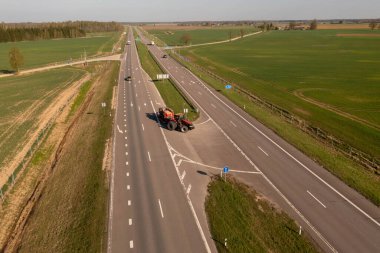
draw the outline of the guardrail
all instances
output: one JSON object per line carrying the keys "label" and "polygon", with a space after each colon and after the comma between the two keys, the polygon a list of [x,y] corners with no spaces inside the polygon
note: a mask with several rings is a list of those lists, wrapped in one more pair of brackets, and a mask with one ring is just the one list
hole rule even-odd
{"label": "guardrail", "polygon": [[[373,156],[358,149],[353,147],[336,137],[326,131],[314,126],[309,122],[297,116],[292,114],[288,111],[259,97],[240,87],[234,82],[234,89],[239,93],[247,97],[252,102],[268,109],[273,113],[284,119],[289,123],[311,136],[315,139],[323,143],[345,155],[347,157],[363,166],[375,174],[380,175],[380,161]],[[178,62],[188,69],[187,64],[199,70],[213,78],[225,84],[229,84],[230,82],[210,71],[190,61],[190,60],[174,51],[171,52],[178,58]]]}

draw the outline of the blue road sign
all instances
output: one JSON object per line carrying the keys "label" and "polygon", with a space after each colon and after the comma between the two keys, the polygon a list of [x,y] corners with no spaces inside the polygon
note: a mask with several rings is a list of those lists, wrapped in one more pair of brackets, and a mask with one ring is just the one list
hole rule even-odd
{"label": "blue road sign", "polygon": [[233,86],[229,84],[224,87],[227,89],[231,89],[232,87]]}
{"label": "blue road sign", "polygon": [[228,167],[224,167],[223,170],[224,173],[228,173],[229,172],[229,168]]}

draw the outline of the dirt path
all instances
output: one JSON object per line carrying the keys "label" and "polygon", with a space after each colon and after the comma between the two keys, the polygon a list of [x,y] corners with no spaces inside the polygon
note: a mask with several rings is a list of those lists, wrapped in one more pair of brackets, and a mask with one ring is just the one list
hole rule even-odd
{"label": "dirt path", "polygon": [[[18,73],[18,75],[23,75],[37,72],[44,71],[52,69],[81,64],[83,64],[86,62],[91,63],[89,62],[106,61],[119,61],[121,56],[121,54],[114,54],[116,55],[105,56],[88,59],[87,61],[82,60],[69,63],[58,64],[54,65],[37,68],[25,70]],[[0,77],[1,78],[7,77],[14,76],[14,74],[1,74]]]}
{"label": "dirt path", "polygon": [[328,110],[348,119],[378,130],[380,130],[380,128],[378,125],[356,116],[340,110],[335,107],[315,100],[305,96],[303,92],[311,89],[300,89],[293,92],[293,94],[299,98],[305,101],[315,105],[321,108]]}

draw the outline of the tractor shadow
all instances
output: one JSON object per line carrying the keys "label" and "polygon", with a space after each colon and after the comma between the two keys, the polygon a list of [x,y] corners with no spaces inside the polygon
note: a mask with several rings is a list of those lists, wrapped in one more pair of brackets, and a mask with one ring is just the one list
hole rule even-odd
{"label": "tractor shadow", "polygon": [[146,117],[151,120],[157,123],[158,123],[161,128],[166,129],[166,127],[162,125],[160,121],[158,121],[158,119],[155,113],[146,113]]}

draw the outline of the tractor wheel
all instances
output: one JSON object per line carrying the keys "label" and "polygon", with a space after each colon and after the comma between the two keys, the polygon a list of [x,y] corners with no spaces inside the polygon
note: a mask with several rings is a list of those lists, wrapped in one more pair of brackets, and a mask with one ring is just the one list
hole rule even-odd
{"label": "tractor wheel", "polygon": [[169,121],[167,125],[167,129],[171,131],[175,130],[177,127],[177,123],[173,121]]}
{"label": "tractor wheel", "polygon": [[185,125],[183,125],[181,128],[181,132],[185,133],[190,129]]}

